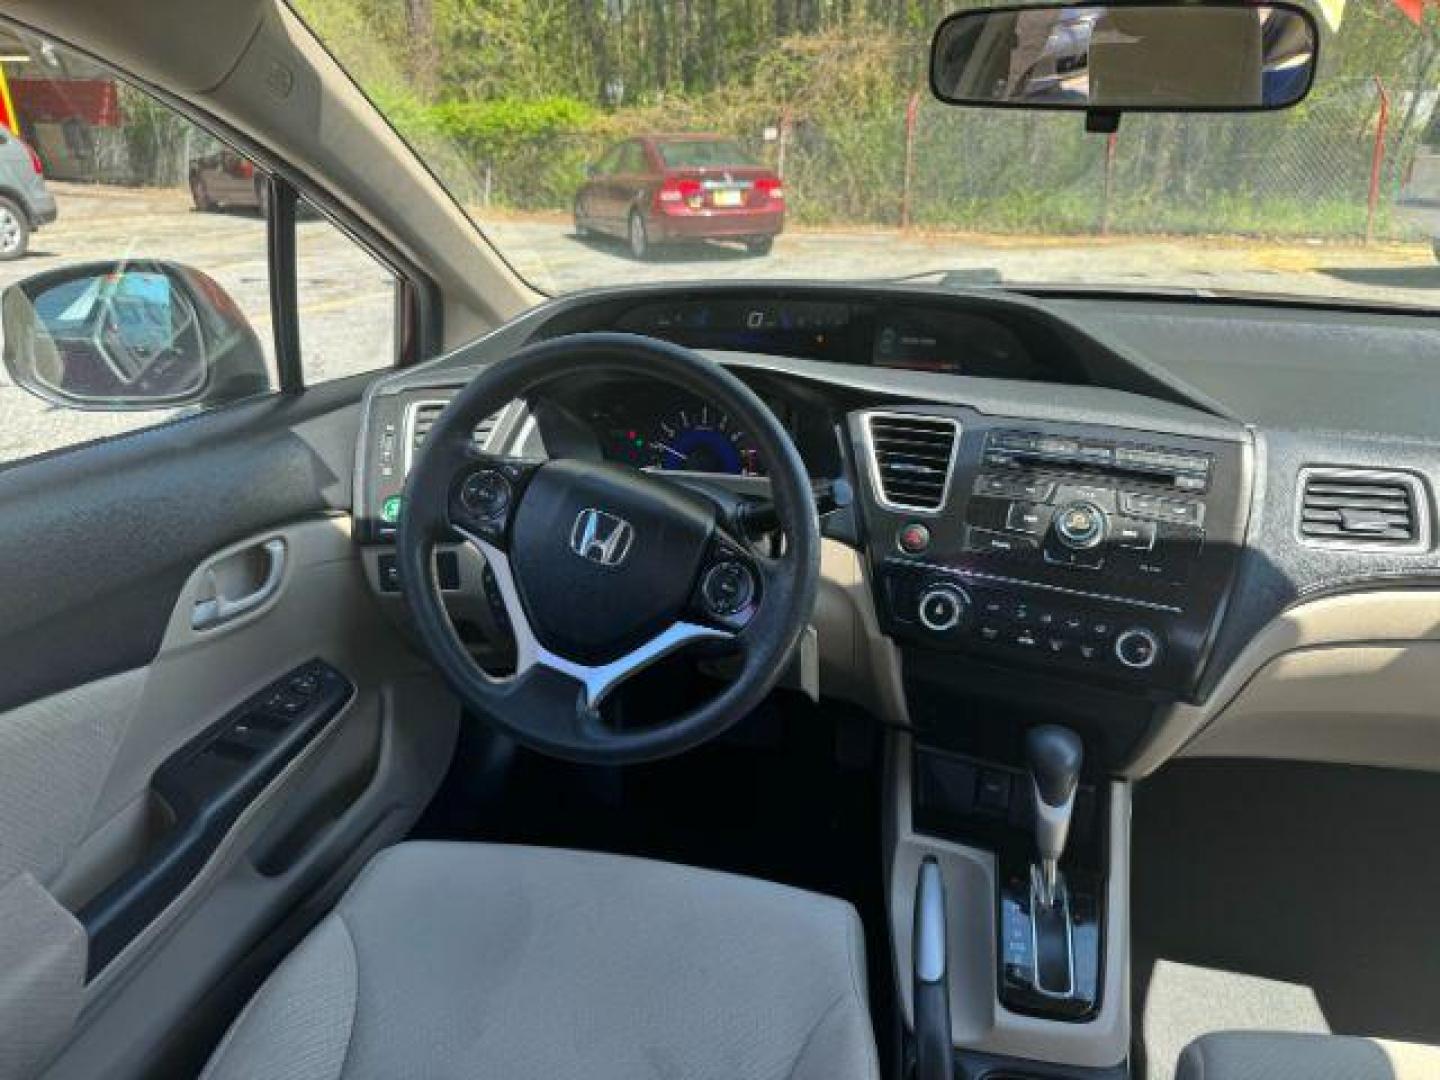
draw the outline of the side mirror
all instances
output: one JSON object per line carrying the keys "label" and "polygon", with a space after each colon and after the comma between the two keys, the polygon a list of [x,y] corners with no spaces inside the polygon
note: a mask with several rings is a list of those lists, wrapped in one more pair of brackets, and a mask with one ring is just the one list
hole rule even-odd
{"label": "side mirror", "polygon": [[1153,2],[1021,7],[960,12],[940,23],[931,50],[931,90],[948,104],[1051,109],[1074,109],[1117,114],[1129,111],[1247,111],[1282,109],[1296,104],[1309,92],[1318,57],[1318,30],[1311,14],[1289,3],[1238,3],[1226,0],[1179,3]]}
{"label": "side mirror", "polygon": [[77,410],[126,411],[217,404],[262,392],[270,385],[260,341],[230,296],[207,275],[179,264],[154,260],[69,266],[24,279],[0,292],[0,321],[5,369],[17,385],[52,404]]}

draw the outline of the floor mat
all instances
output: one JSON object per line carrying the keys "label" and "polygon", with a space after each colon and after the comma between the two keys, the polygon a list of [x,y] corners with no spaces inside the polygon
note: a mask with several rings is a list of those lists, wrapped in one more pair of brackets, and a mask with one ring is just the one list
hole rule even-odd
{"label": "floor mat", "polygon": [[1180,1047],[1205,1031],[1241,1028],[1326,1031],[1440,1044],[1440,953],[1433,924],[1440,879],[1434,827],[1440,820],[1440,776],[1394,771],[1277,763],[1210,761],[1176,764],[1138,786],[1134,800],[1132,914],[1136,1052],[1136,1075],[1152,1080],[1171,1080]]}

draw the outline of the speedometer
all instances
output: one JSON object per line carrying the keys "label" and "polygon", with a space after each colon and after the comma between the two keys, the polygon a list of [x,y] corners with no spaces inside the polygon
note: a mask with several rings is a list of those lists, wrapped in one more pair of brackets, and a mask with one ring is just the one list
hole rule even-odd
{"label": "speedometer", "polygon": [[650,464],[663,470],[701,472],[740,475],[763,475],[756,448],[744,432],[733,425],[728,415],[712,406],[700,404],[677,409],[659,422],[650,439]]}

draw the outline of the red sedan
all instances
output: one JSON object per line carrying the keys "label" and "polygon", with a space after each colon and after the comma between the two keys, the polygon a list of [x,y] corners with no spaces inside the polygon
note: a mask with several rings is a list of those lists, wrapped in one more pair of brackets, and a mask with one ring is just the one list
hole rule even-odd
{"label": "red sedan", "polygon": [[617,144],[588,169],[588,178],[576,195],[574,211],[576,235],[608,234],[626,240],[634,258],[644,259],[656,245],[669,242],[711,239],[741,241],[752,255],[767,255],[784,224],[784,195],[780,179],[772,170],[753,161],[733,139],[707,134],[639,136]]}

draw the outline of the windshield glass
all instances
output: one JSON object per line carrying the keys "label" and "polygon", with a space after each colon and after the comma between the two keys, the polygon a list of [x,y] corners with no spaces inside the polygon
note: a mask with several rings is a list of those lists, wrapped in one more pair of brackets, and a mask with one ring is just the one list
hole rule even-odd
{"label": "windshield glass", "polygon": [[536,288],[552,294],[616,282],[742,278],[869,279],[908,277],[940,283],[1279,295],[1435,307],[1440,295],[1440,146],[1425,137],[1440,120],[1440,7],[1415,0],[1327,0],[1313,8],[1320,27],[1320,65],[1310,96],[1294,109],[1270,113],[1127,114],[1114,135],[1086,133],[1083,113],[945,106],[926,92],[930,38],[951,4],[884,1],[586,0],[572,5],[446,0],[295,0],[299,11],[507,260]]}

